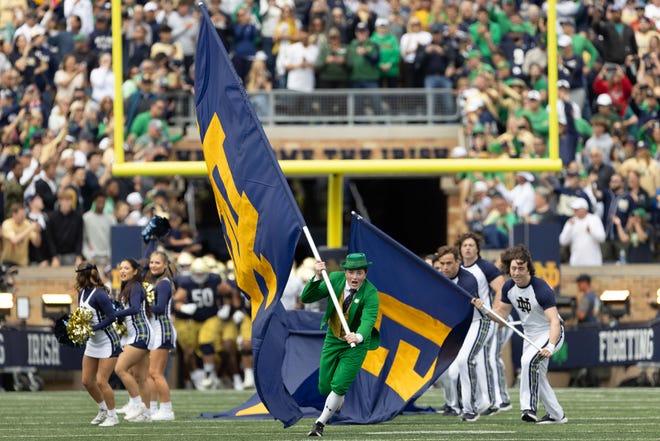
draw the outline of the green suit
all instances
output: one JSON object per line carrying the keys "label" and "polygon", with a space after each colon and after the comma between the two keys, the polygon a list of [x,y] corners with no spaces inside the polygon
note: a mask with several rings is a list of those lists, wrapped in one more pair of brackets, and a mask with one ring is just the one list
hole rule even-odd
{"label": "green suit", "polygon": [[[374,327],[378,315],[379,298],[377,289],[372,283],[365,279],[362,285],[355,294],[347,315],[347,321],[350,331],[362,335],[364,341],[352,349],[345,340],[339,338],[335,333],[340,332],[341,337],[344,333],[332,323],[338,321],[333,302],[329,300],[326,312],[321,323],[321,327],[329,323],[321,355],[319,373],[319,390],[321,394],[326,395],[333,391],[337,394],[343,396],[355,379],[360,369],[368,350],[376,349],[379,345],[380,341],[378,332]],[[324,281],[312,279],[305,287],[301,295],[302,302],[311,303],[329,296],[329,291]],[[328,275],[335,292],[339,297],[339,303],[342,303],[344,290],[346,283],[346,277],[344,272],[333,272]]]}

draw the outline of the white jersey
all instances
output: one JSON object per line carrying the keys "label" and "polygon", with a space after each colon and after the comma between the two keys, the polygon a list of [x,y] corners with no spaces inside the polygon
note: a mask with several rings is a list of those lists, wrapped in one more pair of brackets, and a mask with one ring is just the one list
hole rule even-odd
{"label": "white jersey", "polygon": [[[532,336],[537,336],[544,333],[549,333],[550,327],[550,323],[545,316],[545,310],[551,307],[556,307],[554,292],[546,282],[540,278],[532,276],[529,284],[524,287],[519,287],[511,279],[506,281],[502,289],[502,302],[511,304],[516,311],[518,312],[525,334]],[[561,317],[558,318],[562,321]]]}
{"label": "white jersey", "polygon": [[[492,308],[490,282],[501,275],[501,274],[495,265],[481,258],[479,258],[476,262],[468,267],[462,265],[462,267],[474,276],[478,285],[478,294],[485,306]],[[484,318],[478,310],[474,307],[473,320],[478,320]]]}

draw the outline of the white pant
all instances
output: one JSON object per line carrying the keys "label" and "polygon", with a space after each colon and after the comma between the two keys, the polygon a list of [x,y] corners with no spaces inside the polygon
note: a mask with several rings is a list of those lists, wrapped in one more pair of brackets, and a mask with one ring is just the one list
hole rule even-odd
{"label": "white pant", "polygon": [[[478,403],[479,408],[494,406],[499,408],[502,403],[510,403],[510,397],[508,392],[508,388],[504,362],[501,357],[501,352],[503,347],[509,339],[513,332],[509,327],[505,326],[499,327],[495,324],[492,331],[492,337],[487,340],[483,356],[478,359],[478,373],[485,372],[488,388],[488,397],[489,401],[486,403]],[[510,315],[508,320],[511,321]]]}
{"label": "white pant", "polygon": [[[538,405],[539,399],[552,419],[559,420],[564,417],[564,412],[555,395],[547,379],[548,359],[540,356],[538,350],[526,341],[524,341],[521,362],[520,387],[520,402],[521,410],[530,410],[535,413],[538,411]],[[543,334],[534,336],[527,335],[540,347],[544,347],[548,341],[548,332]],[[560,337],[555,349],[555,352],[559,350],[564,342],[564,330],[562,325],[560,333]]]}
{"label": "white pant", "polygon": [[[478,413],[481,409],[480,404],[488,402],[488,390],[485,372],[479,372],[477,368],[477,359],[482,357],[484,345],[493,328],[493,323],[489,320],[480,319],[472,322],[464,341],[455,360],[440,378],[445,394],[446,404],[452,407],[456,412],[460,413],[462,408],[463,413]],[[461,391],[460,408],[458,402],[458,386],[459,380]]]}
{"label": "white pant", "polygon": [[476,370],[478,381],[478,389],[476,398],[475,409],[481,411],[495,405],[495,381],[496,372],[493,368],[493,364],[494,360],[490,360],[495,354],[497,343],[497,331],[498,325],[492,321],[485,340],[483,349],[476,359]]}
{"label": "white pant", "polygon": [[[501,354],[504,346],[514,333],[509,327],[503,326],[497,332],[497,344],[495,350],[495,400],[495,405],[499,406],[503,403],[510,403],[510,396],[508,390],[506,371],[506,365]],[[509,315],[509,321],[511,321],[511,317]]]}

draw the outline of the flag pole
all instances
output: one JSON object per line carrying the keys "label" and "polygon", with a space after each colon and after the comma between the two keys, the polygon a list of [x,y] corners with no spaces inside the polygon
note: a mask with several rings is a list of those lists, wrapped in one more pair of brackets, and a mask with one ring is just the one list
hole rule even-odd
{"label": "flag pole", "polygon": [[[329,296],[333,303],[343,329],[347,335],[351,332],[344,316],[336,294],[330,281],[326,269],[322,270],[322,276],[330,294]],[[322,260],[317,248],[307,226],[305,224],[302,229],[306,237],[315,259],[318,261]],[[351,347],[355,347],[355,343],[350,343]]]}
{"label": "flag pole", "polygon": [[505,319],[503,318],[486,305],[483,305],[483,307],[489,315],[492,315],[497,321],[510,328],[514,332],[530,344],[540,352],[542,348],[540,347],[532,340]]}

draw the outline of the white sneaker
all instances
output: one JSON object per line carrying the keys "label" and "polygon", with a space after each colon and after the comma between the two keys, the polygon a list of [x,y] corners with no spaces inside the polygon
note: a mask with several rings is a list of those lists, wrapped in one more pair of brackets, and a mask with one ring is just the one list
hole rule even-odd
{"label": "white sneaker", "polygon": [[129,400],[123,407],[116,409],[116,413],[121,414],[126,414],[127,410],[130,409],[131,405],[131,403]]}
{"label": "white sneaker", "polygon": [[106,419],[101,423],[100,422],[99,427],[109,427],[114,426],[119,424],[119,419],[117,415],[108,415]]}
{"label": "white sneaker", "polygon": [[124,419],[131,422],[151,422],[151,417],[150,410],[146,408],[147,407],[143,404],[134,407],[129,413],[128,411],[124,418]]}
{"label": "white sneaker", "polygon": [[152,422],[152,419],[150,413],[146,412],[147,413],[142,413],[138,415],[129,421],[132,422],[142,423],[142,422],[146,423],[147,422]]}
{"label": "white sneaker", "polygon": [[196,384],[197,390],[209,390],[218,389],[220,385],[220,379],[214,374],[204,378]]}
{"label": "white sneaker", "polygon": [[175,420],[175,416],[173,411],[169,411],[161,409],[160,409],[151,416],[152,421],[171,421]]}
{"label": "white sneaker", "polygon": [[243,383],[244,390],[245,389],[251,389],[255,388],[255,384],[253,379],[246,379]]}
{"label": "white sneaker", "polygon": [[134,404],[129,407],[129,410],[128,408],[124,417],[125,420],[130,421],[134,418],[143,413],[149,413],[149,411],[143,403],[142,403],[138,405]]}
{"label": "white sneaker", "polygon": [[96,416],[91,422],[92,425],[98,425],[103,422],[105,421],[108,416],[108,414],[107,410],[99,410]]}

